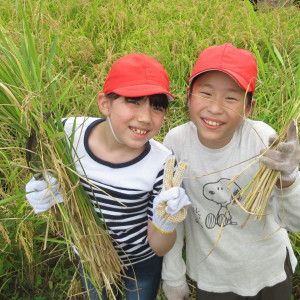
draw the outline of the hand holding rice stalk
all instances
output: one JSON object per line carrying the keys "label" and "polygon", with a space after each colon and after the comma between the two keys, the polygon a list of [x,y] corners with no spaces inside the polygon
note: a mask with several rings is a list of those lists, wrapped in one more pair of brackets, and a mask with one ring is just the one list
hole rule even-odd
{"label": "hand holding rice stalk", "polygon": [[[35,173],[45,173],[52,174],[54,180],[60,184],[60,193],[52,193],[53,200],[58,204],[63,198],[63,204],[53,206],[61,217],[57,223],[62,225],[63,238],[68,245],[74,245],[80,254],[82,264],[89,274],[89,278],[100,291],[104,285],[111,297],[115,298],[110,285],[120,281],[120,273],[122,269],[122,263],[112,244],[112,239],[99,219],[80,182],[74,163],[78,158],[64,132],[59,107],[64,107],[64,103],[67,99],[66,96],[77,76],[71,82],[64,77],[60,76],[53,77],[53,60],[58,37],[55,38],[49,54],[38,54],[37,49],[44,49],[38,36],[34,37],[31,31],[22,7],[20,7],[23,15],[23,32],[19,33],[20,47],[16,45],[10,37],[9,32],[0,26],[0,47],[1,51],[0,62],[1,67],[0,72],[0,120],[3,128],[9,128],[5,133],[8,140],[16,138],[24,150],[30,132],[36,132],[36,143],[32,152],[35,162],[31,166]],[[48,119],[44,119],[44,113],[52,110],[52,114]],[[57,194],[62,195],[62,199],[56,199]],[[51,194],[51,181],[50,179],[49,190]],[[24,164],[23,169],[29,169]],[[47,241],[47,233],[46,232],[45,245]],[[35,32],[40,32],[38,27]]]}
{"label": "hand holding rice stalk", "polygon": [[[270,136],[270,144],[269,148],[263,151],[260,159],[263,165],[259,169],[255,176],[246,188],[241,194],[242,195],[246,192],[248,187],[252,186],[248,191],[244,201],[241,205],[248,212],[254,216],[254,220],[261,220],[265,213],[269,198],[273,190],[280,180],[280,187],[282,187],[284,181],[289,185],[294,181],[299,172],[300,154],[300,150],[298,136],[297,124],[296,120],[292,120],[289,125],[280,136]],[[241,226],[245,225],[246,222]]]}
{"label": "hand holding rice stalk", "polygon": [[[293,107],[293,108],[290,114],[292,117],[288,127],[284,127],[281,134],[271,136],[269,140],[269,147],[261,151],[256,160],[260,159],[262,164],[255,175],[246,187],[236,196],[232,195],[235,202],[245,211],[249,214],[245,221],[241,226],[243,228],[252,214],[254,217],[254,221],[261,221],[263,216],[266,216],[265,211],[267,207],[269,199],[275,187],[277,186],[282,189],[291,185],[298,175],[299,171],[300,156],[300,152],[297,121],[298,121],[300,114],[296,115],[299,111],[300,103]],[[228,186],[229,186],[249,167],[246,167],[242,172],[229,181]],[[238,198],[245,196],[245,200],[241,203]]]}
{"label": "hand holding rice stalk", "polygon": [[285,182],[294,182],[297,176],[299,170],[300,156],[300,150],[298,136],[298,130],[297,121],[293,119],[290,123],[287,130],[286,134],[284,136],[283,140],[286,140],[286,142],[280,142],[279,136],[275,135],[271,136],[269,140],[269,144],[274,147],[274,150],[270,149],[266,151],[262,151],[263,157],[261,157],[261,162],[270,169],[280,171],[280,179]]}

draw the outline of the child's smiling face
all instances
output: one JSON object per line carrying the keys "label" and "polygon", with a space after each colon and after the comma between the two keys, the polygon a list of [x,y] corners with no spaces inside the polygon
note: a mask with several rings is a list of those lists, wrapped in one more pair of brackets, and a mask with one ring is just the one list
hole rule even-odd
{"label": "child's smiling face", "polygon": [[105,104],[105,109],[100,109],[105,116],[109,116],[115,133],[119,140],[125,145],[130,148],[143,149],[145,143],[156,135],[162,125],[166,111],[167,110],[159,106],[150,105],[149,97],[145,97],[140,100],[126,99],[124,97],[120,97],[114,100],[110,100],[103,96],[99,97],[101,102]]}
{"label": "child's smiling face", "polygon": [[209,148],[215,149],[223,147],[229,143],[235,131],[241,123],[244,117],[247,117],[251,114],[252,108],[248,103],[248,98],[246,95],[246,91],[241,88],[234,79],[224,72],[218,71],[208,71],[197,78],[193,85],[190,97],[190,112],[191,118],[197,128],[199,139],[203,145]]}

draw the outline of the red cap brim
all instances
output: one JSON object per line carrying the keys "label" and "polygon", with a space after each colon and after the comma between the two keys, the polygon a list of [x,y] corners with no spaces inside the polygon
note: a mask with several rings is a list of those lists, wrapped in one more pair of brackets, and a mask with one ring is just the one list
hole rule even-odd
{"label": "red cap brim", "polygon": [[136,97],[147,96],[157,94],[166,94],[168,98],[169,101],[173,101],[175,98],[173,95],[166,90],[161,87],[155,85],[151,85],[147,84],[148,85],[135,85],[127,87],[124,87],[112,90],[112,92],[113,92],[124,97]]}

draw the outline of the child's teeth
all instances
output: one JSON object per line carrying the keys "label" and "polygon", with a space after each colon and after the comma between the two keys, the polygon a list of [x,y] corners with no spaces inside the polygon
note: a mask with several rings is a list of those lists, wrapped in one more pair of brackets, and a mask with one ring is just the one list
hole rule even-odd
{"label": "child's teeth", "polygon": [[208,122],[209,125],[216,126],[217,126],[221,124],[221,123],[216,122],[207,120],[205,120],[207,124]]}
{"label": "child's teeth", "polygon": [[139,134],[146,134],[146,131],[143,131],[139,129],[134,129],[133,131]]}

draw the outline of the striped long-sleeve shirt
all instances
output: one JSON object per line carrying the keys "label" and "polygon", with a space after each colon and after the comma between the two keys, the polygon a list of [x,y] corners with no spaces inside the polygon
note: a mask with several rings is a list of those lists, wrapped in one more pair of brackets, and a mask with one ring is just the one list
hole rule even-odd
{"label": "striped long-sleeve shirt", "polygon": [[[115,241],[114,246],[125,265],[134,264],[152,257],[154,253],[149,245],[147,237],[147,226],[148,218],[152,218],[152,210],[153,200],[162,187],[164,162],[171,153],[166,148],[156,141],[151,140],[147,143],[144,151],[137,157],[129,162],[116,164],[104,161],[94,155],[88,145],[88,138],[94,126],[105,120],[97,118],[78,117],[80,118],[69,118],[64,120],[64,128],[68,136],[73,136],[72,141],[77,157],[75,158],[76,168],[79,174],[87,179],[89,183],[82,180],[82,184],[90,199],[100,219],[104,219],[110,235]],[[75,127],[72,126],[76,120]]]}

